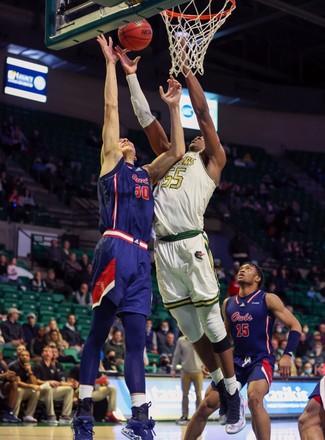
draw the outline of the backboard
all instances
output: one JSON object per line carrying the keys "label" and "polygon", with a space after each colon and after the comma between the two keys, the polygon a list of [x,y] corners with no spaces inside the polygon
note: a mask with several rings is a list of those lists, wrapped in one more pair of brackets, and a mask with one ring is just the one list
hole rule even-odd
{"label": "backboard", "polygon": [[111,31],[123,25],[137,20],[141,18],[148,18],[161,12],[166,9],[179,4],[184,3],[189,0],[99,0],[95,2],[82,0],[46,0],[45,27],[45,43],[48,48],[59,50],[72,46],[96,37],[97,35]]}

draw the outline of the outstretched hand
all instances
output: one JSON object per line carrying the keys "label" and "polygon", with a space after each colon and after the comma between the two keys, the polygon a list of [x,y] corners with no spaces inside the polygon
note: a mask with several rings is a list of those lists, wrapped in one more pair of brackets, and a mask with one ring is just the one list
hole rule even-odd
{"label": "outstretched hand", "polygon": [[97,37],[97,41],[100,45],[104,56],[107,63],[111,63],[115,64],[118,60],[117,52],[113,49],[113,42],[111,37],[110,36],[107,43],[107,41],[104,35],[102,34]]}
{"label": "outstretched hand", "polygon": [[116,53],[126,74],[127,75],[134,74],[137,70],[137,66],[139,61],[141,57],[139,56],[138,56],[133,60],[128,57],[127,54],[131,50],[127,49],[123,49],[119,46],[118,45],[115,47]]}
{"label": "outstretched hand", "polygon": [[178,105],[180,100],[182,89],[182,87],[180,83],[171,75],[169,79],[167,80],[168,84],[168,89],[166,93],[164,91],[162,86],[159,87],[159,89],[160,95],[163,101],[167,103],[168,106],[177,105]]}

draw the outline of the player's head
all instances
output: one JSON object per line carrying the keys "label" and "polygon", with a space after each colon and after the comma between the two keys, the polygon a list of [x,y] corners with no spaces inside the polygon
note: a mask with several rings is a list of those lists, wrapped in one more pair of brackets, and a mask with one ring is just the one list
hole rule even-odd
{"label": "player's head", "polygon": [[238,284],[242,287],[256,284],[258,288],[261,288],[264,282],[264,275],[262,270],[261,267],[256,264],[252,262],[244,262],[240,267],[237,274],[237,280]]}
{"label": "player's head", "polygon": [[124,158],[126,161],[131,162],[133,163],[136,158],[136,153],[135,148],[133,143],[126,138],[121,138],[119,141],[119,148],[120,148]]}
{"label": "player's head", "polygon": [[189,146],[190,147],[188,147],[190,151],[199,152],[203,151],[205,147],[205,144],[203,136],[198,136],[191,140]]}

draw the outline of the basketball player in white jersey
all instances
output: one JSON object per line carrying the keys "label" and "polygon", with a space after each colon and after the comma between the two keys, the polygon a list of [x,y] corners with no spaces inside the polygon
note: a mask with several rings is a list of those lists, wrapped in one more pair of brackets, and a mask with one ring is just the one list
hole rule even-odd
{"label": "basketball player in white jersey", "polygon": [[[226,163],[226,156],[211,118],[203,89],[195,76],[190,73],[185,79],[202,134],[191,141],[188,151],[179,162],[175,164],[158,184],[155,190],[155,209],[154,230],[156,235],[155,252],[158,285],[165,306],[177,321],[179,327],[183,333],[193,344],[202,361],[208,369],[221,397],[221,422],[226,425],[226,431],[230,434],[236,433],[245,427],[244,403],[238,391],[233,362],[232,350],[220,312],[219,299],[219,284],[214,272],[211,253],[209,249],[207,236],[203,230],[203,217],[209,201],[220,180],[222,170]],[[118,50],[120,60],[125,72],[130,91],[133,108],[140,124],[144,130],[154,151],[159,154],[169,148],[168,139],[160,124],[151,113],[149,105],[139,85],[136,74],[139,57],[134,60],[127,58],[126,51]],[[221,368],[216,360],[220,360]]]}

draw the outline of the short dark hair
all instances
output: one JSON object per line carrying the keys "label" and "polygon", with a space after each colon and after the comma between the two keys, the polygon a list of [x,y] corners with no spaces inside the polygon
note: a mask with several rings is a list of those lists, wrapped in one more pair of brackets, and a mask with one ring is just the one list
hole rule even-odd
{"label": "short dark hair", "polygon": [[260,280],[258,283],[258,287],[259,289],[263,286],[265,278],[264,275],[262,268],[257,264],[253,262],[249,261],[247,261],[240,265],[243,266],[247,264],[252,267],[254,267],[257,273],[260,278]]}

